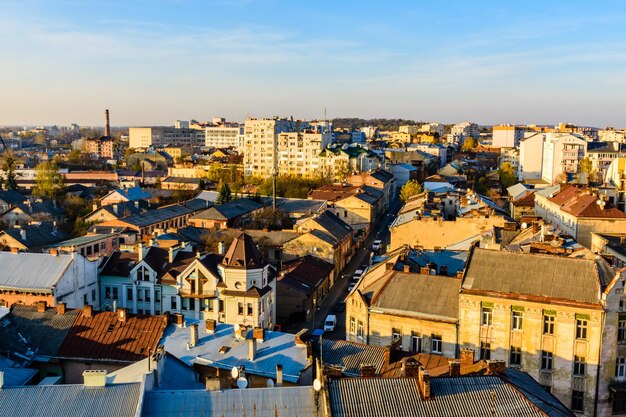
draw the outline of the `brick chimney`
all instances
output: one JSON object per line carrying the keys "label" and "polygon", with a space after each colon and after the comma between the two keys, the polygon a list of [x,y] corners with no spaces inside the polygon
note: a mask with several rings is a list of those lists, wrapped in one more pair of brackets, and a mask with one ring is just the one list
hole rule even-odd
{"label": "brick chimney", "polygon": [[275,386],[277,387],[281,387],[283,384],[283,368],[282,364],[277,364],[276,367],[276,382]]}
{"label": "brick chimney", "polygon": [[260,327],[255,327],[253,330],[253,335],[254,339],[258,340],[259,342],[263,342],[264,340],[265,332],[264,328]]}
{"label": "brick chimney", "polygon": [[106,381],[107,371],[105,370],[86,370],[82,373],[84,380],[84,387],[103,387],[106,385]]}
{"label": "brick chimney", "polygon": [[179,313],[176,313],[172,316],[174,316],[174,323],[177,325],[175,326],[182,327],[184,324],[184,317],[183,315]]}
{"label": "brick chimney", "polygon": [[11,253],[14,254],[19,254],[20,250],[16,247],[11,247]]}
{"label": "brick chimney", "polygon": [[463,271],[457,271],[456,276],[458,279],[462,279],[463,277]]}
{"label": "brick chimney", "polygon": [[37,312],[40,313],[45,313],[47,305],[46,301],[38,301],[36,305],[37,305]]}
{"label": "brick chimney", "polygon": [[60,315],[64,315],[66,311],[66,303],[62,302],[61,302],[57,304],[57,314]]}
{"label": "brick chimney", "polygon": [[464,366],[468,365],[472,365],[474,362],[474,358],[475,352],[473,349],[469,348],[461,348],[460,351],[460,364]]}
{"label": "brick chimney", "polygon": [[51,256],[58,256],[58,250],[56,249],[51,249],[49,253],[50,253]]}
{"label": "brick chimney", "polygon": [[117,318],[120,322],[125,322],[127,317],[127,313],[126,308],[117,308],[116,314]]}
{"label": "brick chimney", "polygon": [[415,360],[410,359],[402,363],[402,369],[405,377],[409,378],[413,378],[418,377],[419,372],[419,368],[421,368],[420,363]]}
{"label": "brick chimney", "polygon": [[105,111],[105,119],[104,136],[110,137],[110,126],[109,111],[107,108]]}
{"label": "brick chimney", "polygon": [[430,268],[426,267],[421,267],[420,270],[420,274],[427,275],[431,274],[430,273]]}
{"label": "brick chimney", "polygon": [[386,265],[386,269],[387,271],[392,270],[393,270],[394,266],[394,263],[392,262],[387,262]]}
{"label": "brick chimney", "polygon": [[90,304],[85,304],[83,308],[83,316],[89,318],[93,316],[93,306],[89,305]]}
{"label": "brick chimney", "polygon": [[449,360],[449,376],[452,377],[459,377],[461,374],[461,362],[457,360]]}
{"label": "brick chimney", "polygon": [[488,360],[487,363],[487,368],[488,374],[493,375],[500,375],[504,374],[506,369],[506,365],[504,361],[500,360]]}
{"label": "brick chimney", "polygon": [[212,319],[206,319],[205,322],[205,331],[210,334],[213,334],[216,328],[216,320]]}
{"label": "brick chimney", "polygon": [[424,367],[419,366],[418,371],[418,385],[422,399],[426,400],[430,399],[431,395],[430,374],[426,371]]}
{"label": "brick chimney", "polygon": [[360,376],[363,377],[374,377],[376,372],[375,366],[372,364],[366,364],[362,363],[361,365],[360,363]]}
{"label": "brick chimney", "polygon": [[446,265],[441,265],[439,268],[439,275],[446,276],[448,275],[448,266]]}
{"label": "brick chimney", "polygon": [[404,265],[403,270],[405,273],[409,273],[411,272],[411,268],[410,265]]}

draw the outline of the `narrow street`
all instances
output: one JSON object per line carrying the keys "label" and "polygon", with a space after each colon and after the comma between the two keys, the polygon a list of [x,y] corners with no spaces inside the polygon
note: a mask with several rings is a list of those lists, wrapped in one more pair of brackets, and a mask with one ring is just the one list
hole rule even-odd
{"label": "narrow street", "polygon": [[363,248],[356,253],[352,259],[344,269],[342,274],[319,307],[319,311],[315,312],[315,328],[323,328],[323,324],[324,320],[328,314],[335,314],[337,317],[337,325],[335,331],[325,333],[324,337],[331,339],[345,339],[346,335],[345,311],[336,314],[333,310],[337,303],[343,301],[348,294],[347,288],[355,271],[369,264],[369,259],[372,245],[375,240],[382,240],[382,248],[380,253],[384,253],[390,240],[389,226],[393,221],[402,204],[399,199],[395,198],[387,212],[379,220],[366,239]]}

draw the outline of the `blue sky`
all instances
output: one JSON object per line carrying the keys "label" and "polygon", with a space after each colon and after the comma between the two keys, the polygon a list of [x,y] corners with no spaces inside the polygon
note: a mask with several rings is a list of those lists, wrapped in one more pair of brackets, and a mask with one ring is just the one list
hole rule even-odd
{"label": "blue sky", "polygon": [[0,1],[0,124],[102,124],[103,108],[110,108],[113,125],[173,124],[175,119],[208,119],[219,114],[233,120],[278,115],[311,118],[322,117],[326,107],[329,117],[396,117],[451,123],[468,120],[480,123],[556,123],[563,121],[586,125],[626,127],[626,3],[622,1],[585,2],[429,1],[158,1],[82,1]]}

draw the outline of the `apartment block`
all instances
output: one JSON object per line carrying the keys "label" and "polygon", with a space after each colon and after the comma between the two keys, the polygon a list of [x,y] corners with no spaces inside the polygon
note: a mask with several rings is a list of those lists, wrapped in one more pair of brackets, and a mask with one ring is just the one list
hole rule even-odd
{"label": "apartment block", "polygon": [[243,145],[243,140],[244,126],[236,122],[227,122],[224,118],[216,117],[218,118],[213,118],[211,122],[203,123],[193,122],[190,124],[190,128],[199,130],[204,132],[204,137],[205,139],[204,146],[214,148],[225,148],[232,147],[237,149],[241,149]]}
{"label": "apartment block", "polygon": [[303,177],[310,177],[320,175],[320,154],[332,141],[332,133],[329,122],[313,124],[308,122],[275,118],[273,119],[249,119],[245,121],[244,142],[244,171],[246,175],[269,176],[276,172],[279,175],[291,175]]}
{"label": "apartment block", "polygon": [[174,145],[188,148],[201,147],[205,145],[205,133],[201,130],[185,128],[165,127],[131,127],[129,130],[129,147],[134,148],[138,148],[161,147],[169,145]]}
{"label": "apartment block", "polygon": [[492,145],[495,147],[515,147],[519,146],[520,140],[524,137],[524,133],[528,130],[524,126],[506,125],[499,125],[497,126],[493,126],[492,141]]}

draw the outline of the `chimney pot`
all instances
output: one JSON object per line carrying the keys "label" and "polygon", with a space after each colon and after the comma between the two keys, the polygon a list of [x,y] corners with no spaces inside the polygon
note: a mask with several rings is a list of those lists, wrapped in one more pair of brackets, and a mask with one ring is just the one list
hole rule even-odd
{"label": "chimney pot", "polygon": [[174,316],[174,321],[176,325],[176,326],[181,327],[184,325],[184,317],[183,315],[179,313],[176,313],[172,316]]}
{"label": "chimney pot", "polygon": [[254,361],[256,357],[257,349],[257,340],[253,337],[254,338],[248,339],[248,348],[249,346],[248,354],[248,358],[250,361]]}
{"label": "chimney pot", "polygon": [[459,377],[461,374],[461,362],[457,360],[449,360],[449,376],[452,377]]}
{"label": "chimney pot", "polygon": [[419,376],[419,368],[421,367],[419,363],[415,360],[410,359],[402,363],[402,369],[404,372],[404,376],[408,378],[414,378]]}
{"label": "chimney pot", "polygon": [[47,305],[46,301],[38,301],[37,304],[37,312],[40,313],[45,313]]}
{"label": "chimney pot", "polygon": [[426,265],[426,267],[421,267],[420,270],[420,274],[425,275],[429,275],[430,273],[430,267],[429,269]]}
{"label": "chimney pot", "polygon": [[261,342],[263,342],[264,341],[265,329],[261,327],[255,327],[253,330],[253,337],[257,340]]}
{"label": "chimney pot", "polygon": [[410,265],[404,265],[403,270],[405,273],[409,273],[411,272],[411,268]]}
{"label": "chimney pot", "polygon": [[11,247],[11,253],[13,254],[17,254],[21,251],[18,250],[20,249],[16,247]]}
{"label": "chimney pot", "polygon": [[190,326],[189,325],[190,333],[190,345],[191,347],[195,347],[197,345],[198,341],[198,325],[197,323]]}
{"label": "chimney pot", "polygon": [[463,277],[463,271],[457,271],[456,276],[457,278],[462,279]]}
{"label": "chimney pot", "polygon": [[361,364],[360,367],[360,376],[363,377],[374,377],[376,373],[376,369],[374,365],[372,364]]}
{"label": "chimney pot", "polygon": [[506,365],[504,361],[498,360],[488,360],[487,363],[487,368],[488,374],[492,375],[496,375],[496,374],[500,375],[504,374],[506,369]]}
{"label": "chimney pot", "polygon": [[90,304],[85,304],[83,308],[83,316],[89,318],[93,316],[93,306],[89,305]]}
{"label": "chimney pot", "polygon": [[386,271],[393,270],[394,266],[394,263],[390,262],[387,262],[386,265],[386,270],[388,270]]}
{"label": "chimney pot", "polygon": [[50,255],[53,256],[58,256],[58,249],[51,249],[50,251]]}
{"label": "chimney pot", "polygon": [[66,303],[62,302],[61,302],[57,304],[57,314],[60,315],[64,315],[66,311]]}
{"label": "chimney pot", "polygon": [[212,319],[206,319],[205,322],[205,331],[210,334],[213,334],[216,328],[216,320]]}
{"label": "chimney pot", "polygon": [[127,313],[126,308],[117,308],[116,314],[119,321],[121,322],[125,322],[127,317]]}

